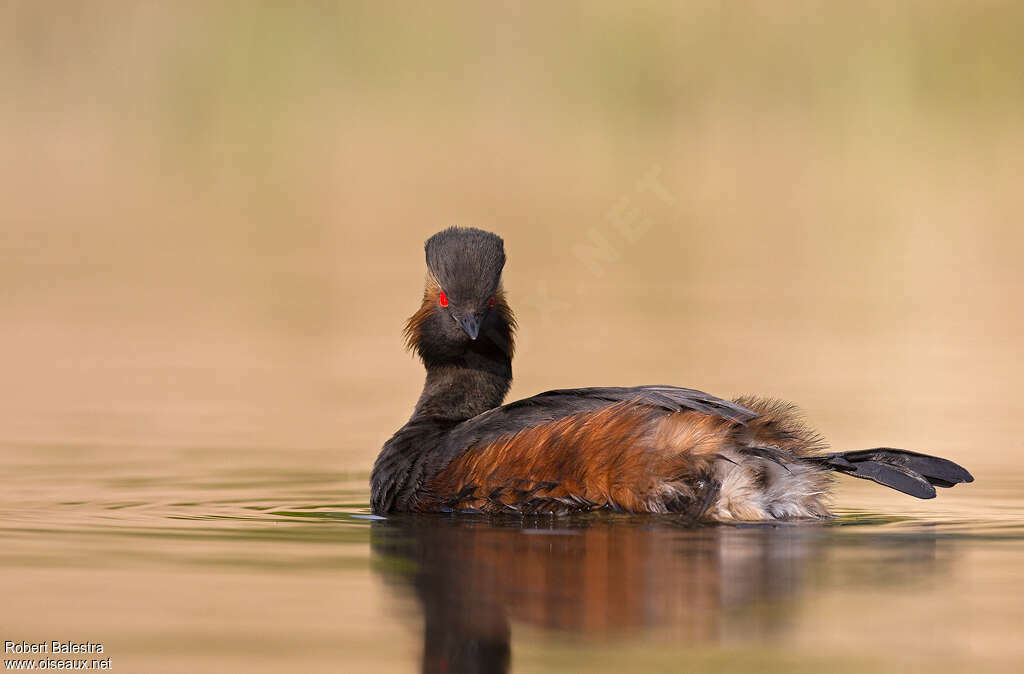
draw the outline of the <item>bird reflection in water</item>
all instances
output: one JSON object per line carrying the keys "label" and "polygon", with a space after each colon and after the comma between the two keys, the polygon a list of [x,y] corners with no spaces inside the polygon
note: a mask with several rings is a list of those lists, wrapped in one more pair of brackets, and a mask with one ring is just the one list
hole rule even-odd
{"label": "bird reflection in water", "polygon": [[[858,566],[857,555],[843,554],[841,548],[849,547],[822,525],[688,528],[668,518],[612,516],[565,520],[507,521],[470,517],[396,516],[374,523],[372,536],[375,567],[400,594],[411,588],[425,617],[423,672],[508,671],[512,622],[601,639],[651,629],[670,630],[679,643],[713,643],[730,639],[762,639],[786,629],[785,613],[793,609],[782,601],[798,594],[811,576],[820,584],[836,571],[843,577],[844,558]],[[887,564],[887,580],[873,579],[868,583],[891,582],[900,571],[919,574],[922,561],[934,560],[934,539],[924,539],[920,545],[902,546],[910,564]],[[815,563],[827,555],[830,564]],[[763,603],[758,610],[742,610]]]}

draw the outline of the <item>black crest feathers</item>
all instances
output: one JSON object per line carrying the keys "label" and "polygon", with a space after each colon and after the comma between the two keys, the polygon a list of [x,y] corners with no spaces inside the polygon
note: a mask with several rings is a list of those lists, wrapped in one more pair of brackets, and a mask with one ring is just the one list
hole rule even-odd
{"label": "black crest feathers", "polygon": [[426,263],[431,273],[446,293],[454,299],[461,300],[479,299],[476,295],[486,298],[496,292],[499,286],[501,273],[505,263],[505,256],[502,238],[492,233],[475,228],[451,227],[432,235],[425,243]]}

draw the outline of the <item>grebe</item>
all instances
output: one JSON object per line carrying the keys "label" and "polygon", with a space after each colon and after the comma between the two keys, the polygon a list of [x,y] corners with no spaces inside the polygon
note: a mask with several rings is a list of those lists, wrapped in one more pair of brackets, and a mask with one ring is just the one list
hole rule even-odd
{"label": "grebe", "polygon": [[663,385],[552,390],[502,406],[511,382],[515,320],[502,288],[501,273],[506,261],[501,237],[478,229],[453,227],[433,235],[424,245],[428,272],[422,305],[405,326],[407,345],[419,355],[427,371],[425,384],[411,418],[384,444],[371,473],[371,505],[374,512],[468,512],[563,515],[600,509],[641,513],[680,513],[695,522],[763,521],[830,517],[825,502],[833,471],[871,480],[918,498],[934,498],[936,488],[974,480],[968,471],[949,460],[890,447],[827,454],[822,438],[804,425],[792,404],[750,396],[728,401],[696,390]]}

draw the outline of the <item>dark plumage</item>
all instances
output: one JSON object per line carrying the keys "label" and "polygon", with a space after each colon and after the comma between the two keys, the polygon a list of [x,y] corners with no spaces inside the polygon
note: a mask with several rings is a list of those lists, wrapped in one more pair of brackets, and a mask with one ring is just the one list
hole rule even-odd
{"label": "dark plumage", "polygon": [[949,460],[890,448],[826,454],[818,436],[803,425],[793,405],[750,397],[732,402],[695,390],[668,386],[568,389],[551,391],[501,406],[510,384],[515,322],[500,285],[505,258],[501,237],[478,229],[452,227],[432,236],[425,245],[428,273],[422,305],[406,324],[406,340],[424,362],[428,377],[411,419],[384,445],[371,474],[371,503],[375,512],[415,511],[567,514],[601,508],[639,512],[678,512],[698,521],[741,521],[828,516],[823,502],[832,470],[868,479],[920,498],[934,498],[935,488],[974,480],[966,470]]}

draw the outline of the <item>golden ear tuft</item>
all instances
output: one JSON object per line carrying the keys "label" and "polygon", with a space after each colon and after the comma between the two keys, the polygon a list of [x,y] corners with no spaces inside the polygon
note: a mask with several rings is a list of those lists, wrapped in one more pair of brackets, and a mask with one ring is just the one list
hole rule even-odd
{"label": "golden ear tuft", "polygon": [[508,326],[509,331],[508,342],[505,349],[509,357],[512,358],[514,354],[515,334],[517,327],[516,319],[512,310],[508,303],[504,288],[500,286],[493,296],[492,310],[497,311]]}
{"label": "golden ear tuft", "polygon": [[426,277],[423,298],[420,308],[407,320],[404,331],[404,339],[406,348],[414,351],[419,343],[424,325],[438,303],[442,291],[435,277],[428,271]]}

